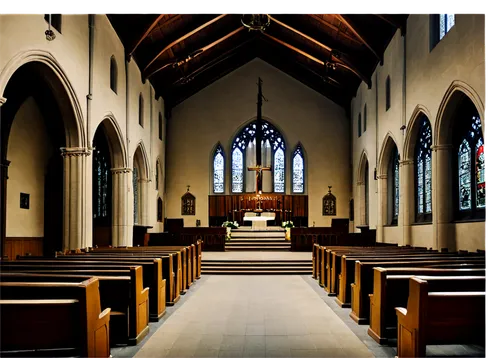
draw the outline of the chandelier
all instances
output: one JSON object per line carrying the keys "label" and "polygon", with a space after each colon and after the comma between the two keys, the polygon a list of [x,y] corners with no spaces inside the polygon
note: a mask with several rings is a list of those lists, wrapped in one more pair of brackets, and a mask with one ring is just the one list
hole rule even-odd
{"label": "chandelier", "polygon": [[263,31],[268,27],[270,23],[270,19],[269,15],[265,14],[253,14],[251,15],[242,15],[241,22],[241,23],[251,31]]}

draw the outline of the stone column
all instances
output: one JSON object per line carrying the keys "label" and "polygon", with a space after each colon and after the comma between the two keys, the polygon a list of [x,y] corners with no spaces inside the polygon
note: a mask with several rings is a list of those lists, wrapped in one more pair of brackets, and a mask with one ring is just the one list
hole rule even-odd
{"label": "stone column", "polygon": [[359,216],[358,225],[355,226],[362,226],[366,225],[366,216],[365,203],[366,205],[365,196],[365,186],[364,182],[358,180],[357,185],[358,196],[359,210]]}
{"label": "stone column", "polygon": [[453,185],[451,185],[452,171],[451,164],[452,160],[452,145],[436,145],[431,147],[433,152],[432,159],[432,208],[434,244],[435,249],[447,248],[451,251],[456,249],[454,234],[450,225],[453,219],[453,195],[452,191]]}
{"label": "stone column", "polygon": [[377,225],[377,242],[384,242],[384,226],[388,224],[387,213],[387,174],[382,174],[378,176],[377,184],[378,188],[378,202]]}
{"label": "stone column", "polygon": [[[8,172],[8,166],[10,165],[10,161],[5,160],[2,158],[6,158],[6,153],[2,153],[0,165],[0,195],[1,193],[0,204],[0,257],[5,255],[4,247],[5,243],[6,233],[6,200]],[[1,119],[1,109],[2,105],[6,102],[6,98],[0,96],[0,121]],[[4,148],[0,148],[0,150]]]}
{"label": "stone column", "polygon": [[128,207],[129,209],[128,201],[129,185],[132,169],[130,168],[111,168],[112,180],[112,246],[132,246],[132,234],[133,216],[132,218],[132,222],[130,222],[130,215],[128,215]]}
{"label": "stone column", "polygon": [[414,202],[412,199],[414,195],[413,182],[414,160],[405,160],[400,162],[400,213],[399,217],[402,217],[403,223],[403,245],[412,245],[411,231],[412,221],[413,223],[412,215],[414,211],[412,206]]}
{"label": "stone column", "polygon": [[148,211],[149,207],[148,203],[149,193],[149,181],[146,179],[138,179],[139,193],[139,225],[148,226]]}
{"label": "stone column", "polygon": [[67,249],[72,250],[84,248],[92,246],[92,237],[91,233],[86,233],[84,222],[84,218],[85,212],[84,207],[88,202],[92,203],[91,194],[87,196],[84,190],[84,180],[86,172],[86,160],[91,153],[86,147],[73,147],[69,148],[61,148],[61,152],[64,162],[64,191],[63,195],[64,199],[63,243],[63,250]]}

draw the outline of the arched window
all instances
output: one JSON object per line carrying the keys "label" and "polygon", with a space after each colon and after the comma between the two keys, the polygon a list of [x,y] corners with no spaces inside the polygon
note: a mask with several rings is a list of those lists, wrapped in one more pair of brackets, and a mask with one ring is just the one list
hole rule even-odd
{"label": "arched window", "polygon": [[391,104],[391,83],[390,76],[387,76],[386,81],[386,111],[390,108]]}
{"label": "arched window", "polygon": [[158,196],[157,203],[157,222],[162,222],[163,220],[163,203],[161,198],[159,197]]}
{"label": "arched window", "polygon": [[304,193],[305,189],[304,182],[304,156],[302,148],[300,144],[298,144],[292,155],[292,193]]}
{"label": "arched window", "polygon": [[162,140],[163,136],[163,120],[162,115],[163,114],[159,113],[158,123],[159,139]]}
{"label": "arched window", "polygon": [[144,126],[144,102],[142,94],[142,92],[139,96],[139,101],[138,105],[139,111],[138,115],[139,123],[143,128]]}
{"label": "arched window", "polygon": [[118,73],[117,68],[117,64],[115,59],[114,56],[111,56],[110,61],[110,87],[116,94],[117,92],[117,79]]}
{"label": "arched window", "polygon": [[432,152],[431,148],[432,138],[431,126],[427,117],[422,117],[420,120],[419,132],[415,149],[416,182],[416,222],[428,222],[432,221]]}
{"label": "arched window", "polygon": [[[261,162],[264,167],[271,166],[271,172],[267,171],[263,171],[262,185],[263,191],[285,192],[285,154],[286,150],[284,140],[280,132],[269,122],[262,120]],[[232,171],[232,192],[237,193],[241,193],[247,191],[252,193],[255,189],[255,172],[247,172],[244,166],[251,166],[255,165],[256,141],[255,143],[256,127],[256,121],[253,121],[241,130],[235,138],[232,145]]]}
{"label": "arched window", "polygon": [[108,222],[111,217],[111,189],[112,191],[111,180],[110,163],[111,163],[107,140],[101,127],[99,127],[94,138],[93,145],[95,149],[93,153],[93,214],[94,220],[101,223]]}
{"label": "arched window", "polygon": [[389,203],[388,207],[389,211],[388,220],[390,225],[398,225],[399,209],[399,154],[395,145],[391,154],[390,167],[388,173],[388,189],[387,193],[389,197],[388,203]]}
{"label": "arched window", "polygon": [[361,115],[361,113],[359,113],[358,116],[358,137],[360,137],[362,133]]}
{"label": "arched window", "polygon": [[224,193],[224,152],[222,147],[219,143],[214,152],[213,161],[213,189],[214,193]]}
{"label": "arched window", "polygon": [[475,109],[471,108],[459,112],[468,119],[463,121],[457,130],[458,132],[455,139],[458,149],[456,157],[457,161],[456,167],[458,177],[456,180],[458,186],[455,193],[458,198],[458,219],[467,219],[484,218],[484,213],[486,204],[485,199],[485,176],[484,141],[482,131],[480,118]]}
{"label": "arched window", "polygon": [[365,103],[364,108],[364,128],[363,132],[365,132],[367,129],[367,107]]}
{"label": "arched window", "polygon": [[139,198],[138,177],[138,170],[135,166],[133,169],[133,184],[134,204],[134,224],[138,224],[139,220],[139,207],[138,209],[139,202]]}

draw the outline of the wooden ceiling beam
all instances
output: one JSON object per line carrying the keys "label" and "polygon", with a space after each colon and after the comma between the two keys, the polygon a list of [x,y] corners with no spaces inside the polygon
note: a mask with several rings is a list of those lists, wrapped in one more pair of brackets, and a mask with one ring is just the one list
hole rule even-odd
{"label": "wooden ceiling beam", "polygon": [[[127,56],[128,56],[128,59],[130,59],[135,51],[138,47],[151,32],[158,23],[165,15],[163,14],[161,15],[159,15],[146,31],[144,33],[132,49]],[[172,20],[171,18],[169,21]],[[177,15],[175,16],[180,16],[178,15]]]}
{"label": "wooden ceiling beam", "polygon": [[[286,28],[291,31],[295,33],[312,42],[326,50],[330,53],[332,53],[333,49],[308,35],[282,22],[271,16],[269,16],[271,20],[281,26]],[[371,82],[369,78],[361,73],[357,68],[347,61],[331,56],[331,59],[335,61],[338,65],[344,67],[352,72],[371,87]]]}
{"label": "wooden ceiling beam", "polygon": [[178,63],[182,65],[188,62],[195,57],[215,46],[224,41],[235,35],[245,29],[242,25],[240,27],[226,35],[207,45],[193,52],[196,56],[191,56],[191,54],[188,54],[187,57],[181,60],[177,60],[168,63],[162,66],[150,73],[144,78],[148,79],[149,78],[158,72],[173,65]]}
{"label": "wooden ceiling beam", "polygon": [[148,64],[144,69],[144,71],[150,67],[161,55],[174,46],[179,43],[185,40],[203,29],[220,20],[226,16],[228,15],[226,14],[222,14],[211,20],[205,23],[193,30],[185,34],[179,38],[175,40],[169,44],[158,53]]}
{"label": "wooden ceiling beam", "polygon": [[364,44],[357,38],[352,36],[351,36],[347,33],[340,30],[340,28],[330,23],[319,16],[317,15],[310,14],[309,16],[322,24],[327,27],[337,32],[343,36],[356,43],[360,45]]}
{"label": "wooden ceiling beam", "polygon": [[373,49],[373,48],[365,39],[359,32],[351,23],[350,21],[343,16],[339,14],[335,14],[336,18],[344,24],[361,42],[374,54],[379,61],[381,61],[383,56]]}

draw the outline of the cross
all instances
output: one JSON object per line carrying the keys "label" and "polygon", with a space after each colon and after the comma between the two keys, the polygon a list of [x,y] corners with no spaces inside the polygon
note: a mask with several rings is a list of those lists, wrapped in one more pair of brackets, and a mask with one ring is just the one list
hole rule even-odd
{"label": "cross", "polygon": [[256,195],[262,190],[262,171],[270,171],[272,167],[263,167],[261,164],[261,153],[262,131],[262,100],[264,97],[262,93],[262,84],[263,82],[259,76],[258,84],[257,107],[256,134],[255,133],[256,142],[256,166],[247,168],[248,171],[256,171]]}
{"label": "cross", "polygon": [[187,192],[189,192],[190,185],[187,185]]}

